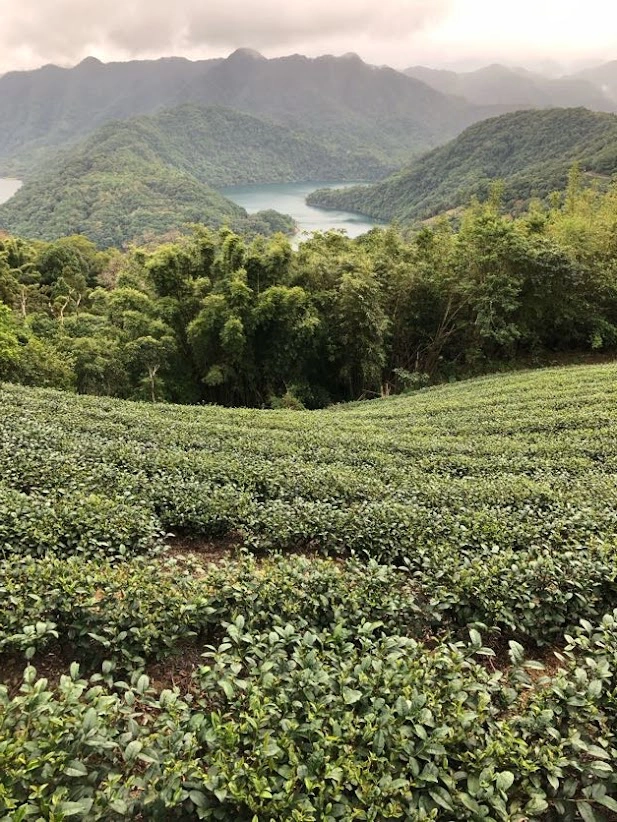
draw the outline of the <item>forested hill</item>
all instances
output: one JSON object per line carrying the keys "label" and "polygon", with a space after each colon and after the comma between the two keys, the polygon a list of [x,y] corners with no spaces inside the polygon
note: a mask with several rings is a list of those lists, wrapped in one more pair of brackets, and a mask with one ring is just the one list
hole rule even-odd
{"label": "forested hill", "polygon": [[312,204],[325,207],[350,209],[385,220],[409,221],[427,218],[467,203],[475,196],[485,199],[495,179],[504,180],[504,201],[513,210],[519,210],[533,198],[543,198],[565,186],[570,168],[577,161],[584,172],[610,178],[617,170],[617,116],[580,109],[551,109],[511,113],[476,124],[448,144],[432,151],[388,179],[372,186],[315,192],[309,199]]}
{"label": "forested hill", "polygon": [[388,169],[370,154],[337,149],[268,120],[223,107],[186,104],[172,109],[166,109],[154,115],[110,123],[97,130],[86,142],[89,163],[95,157],[97,164],[105,162],[113,166],[119,155],[131,152],[189,173],[201,181],[216,187],[257,183],[295,182],[348,179],[362,180],[383,177]]}
{"label": "forested hill", "polygon": [[475,71],[458,73],[453,71],[437,70],[421,66],[410,67],[405,74],[426,83],[442,93],[460,96],[477,105],[504,104],[517,107],[534,108],[583,106],[596,111],[613,111],[617,109],[617,100],[606,92],[606,84],[593,74],[552,78],[520,68],[511,68],[497,63]]}
{"label": "forested hill", "polygon": [[102,246],[119,245],[148,233],[161,234],[194,221],[215,227],[227,222],[239,231],[290,230],[292,224],[271,214],[246,221],[244,211],[214,191],[212,187],[238,183],[338,178],[346,174],[357,179],[364,173],[377,174],[381,167],[363,156],[334,151],[293,133],[289,129],[223,108],[206,108],[188,104],[156,115],[106,124],[79,145],[66,150],[32,176],[9,202],[0,207],[0,227],[24,236],[46,240],[80,232]]}
{"label": "forested hill", "polygon": [[395,168],[414,154],[452,138],[470,124],[496,112],[441,94],[425,84],[391,69],[371,67],[355,56],[308,58],[299,55],[268,60],[253,52],[241,49],[224,60],[192,62],[182,59],[103,64],[91,57],[71,70],[50,66],[35,71],[10,73],[0,78],[0,121],[11,126],[0,131],[0,171],[31,169],[33,160],[52,149],[75,141],[108,121],[151,113],[187,102],[225,106],[263,116],[328,141],[339,148],[372,152]]}

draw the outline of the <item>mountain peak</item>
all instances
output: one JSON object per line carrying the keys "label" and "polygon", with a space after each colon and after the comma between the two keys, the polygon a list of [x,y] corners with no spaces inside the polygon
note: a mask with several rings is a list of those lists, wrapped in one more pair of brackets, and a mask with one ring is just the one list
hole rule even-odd
{"label": "mountain peak", "polygon": [[267,59],[258,51],[254,49],[248,48],[237,48],[233,53],[228,56],[227,60],[247,60],[247,59],[263,61]]}
{"label": "mountain peak", "polygon": [[79,63],[77,67],[82,68],[98,67],[103,65],[102,61],[97,58],[93,56],[88,56]]}

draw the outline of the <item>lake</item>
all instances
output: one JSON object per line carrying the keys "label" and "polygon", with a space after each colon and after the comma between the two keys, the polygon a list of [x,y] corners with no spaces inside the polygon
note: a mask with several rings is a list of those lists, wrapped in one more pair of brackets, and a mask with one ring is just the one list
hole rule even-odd
{"label": "lake", "polygon": [[344,229],[350,237],[356,237],[381,224],[362,215],[344,211],[320,209],[306,204],[305,199],[307,195],[319,188],[334,188],[347,187],[349,183],[314,183],[269,184],[227,187],[221,190],[222,194],[245,209],[249,213],[270,209],[289,215],[297,222],[300,232],[324,231],[332,229]]}
{"label": "lake", "polygon": [[20,180],[8,178],[0,178],[0,204],[11,198],[21,186],[22,184]]}

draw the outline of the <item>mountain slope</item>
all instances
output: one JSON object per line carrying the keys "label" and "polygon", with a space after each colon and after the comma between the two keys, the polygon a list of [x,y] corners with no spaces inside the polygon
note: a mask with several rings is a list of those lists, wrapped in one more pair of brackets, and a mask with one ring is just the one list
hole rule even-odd
{"label": "mountain slope", "polygon": [[164,110],[153,116],[112,123],[102,127],[90,139],[91,145],[107,155],[109,162],[113,163],[115,151],[128,148],[155,153],[158,161],[190,173],[202,182],[218,187],[240,184],[275,182],[301,182],[314,180],[375,179],[383,176],[388,169],[369,154],[338,150],[272,122],[226,108],[185,104],[176,108]]}
{"label": "mountain slope", "polygon": [[31,158],[46,149],[65,145],[95,130],[98,126],[115,119],[129,118],[139,114],[152,112],[161,107],[170,107],[187,98],[187,90],[192,82],[206,74],[217,60],[193,62],[179,58],[104,64],[93,58],[88,58],[70,70],[49,65],[34,71],[11,72],[0,77],[0,120],[9,126],[0,130],[0,166],[6,166],[9,157]]}
{"label": "mountain slope", "polygon": [[248,50],[239,50],[224,60],[193,62],[182,59],[103,64],[91,57],[71,70],[48,66],[33,72],[14,72],[0,78],[0,121],[11,125],[0,132],[0,170],[13,172],[32,168],[33,160],[52,149],[73,142],[106,122],[146,114],[187,102],[224,106],[266,117],[297,130],[302,130],[343,150],[371,152],[394,168],[415,154],[453,137],[470,124],[498,112],[443,95],[420,82],[391,69],[370,67],[354,55],[310,59],[297,55],[270,61]]}
{"label": "mountain slope", "polygon": [[604,93],[599,84],[590,78],[576,76],[553,79],[522,69],[515,69],[495,64],[476,71],[460,73],[430,69],[422,66],[411,67],[404,74],[422,81],[444,94],[458,95],[475,104],[482,105],[501,104],[518,107],[584,107],[599,111],[611,111],[615,109],[616,102]]}
{"label": "mountain slope", "polygon": [[[345,171],[351,175],[378,169],[360,157],[332,152],[282,127],[226,109],[187,105],[152,116],[104,125],[81,144],[62,153],[49,167],[41,168],[0,211],[0,226],[13,232],[34,238],[50,239],[67,234],[82,233],[102,245],[121,244],[147,232],[161,233],[190,222],[201,222],[216,226],[226,221],[242,227],[246,213],[210,187],[270,180],[279,181],[335,178]],[[290,229],[289,222],[275,220],[275,227]]]}
{"label": "mountain slope", "polygon": [[425,218],[469,202],[472,196],[486,197],[492,180],[503,179],[505,183],[504,199],[512,206],[521,205],[533,197],[543,197],[565,186],[569,169],[577,160],[584,170],[605,177],[617,172],[617,116],[581,109],[551,109],[547,110],[517,112],[476,124],[450,143],[427,154],[388,179],[372,186],[316,192],[309,198],[311,204],[329,208],[345,208],[382,219],[406,221]]}
{"label": "mountain slope", "polygon": [[426,85],[389,68],[369,66],[353,53],[339,58],[328,56],[311,59],[298,55],[269,60],[241,49],[212,68],[194,93],[200,101],[210,104],[222,104],[262,116],[266,115],[295,129],[301,129],[337,145],[354,149],[369,148],[392,163],[421,149],[433,146],[458,133],[467,125],[494,113],[437,92]]}

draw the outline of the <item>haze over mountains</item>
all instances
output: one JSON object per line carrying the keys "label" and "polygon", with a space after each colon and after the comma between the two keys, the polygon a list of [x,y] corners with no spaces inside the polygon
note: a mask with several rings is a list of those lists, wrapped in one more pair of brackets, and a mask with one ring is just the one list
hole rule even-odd
{"label": "haze over mountains", "polygon": [[352,151],[370,151],[393,168],[418,152],[450,139],[471,123],[497,112],[440,94],[426,84],[388,68],[370,67],[354,55],[311,59],[297,55],[269,60],[254,52],[242,48],[223,60],[191,62],[182,58],[104,64],[90,57],[71,70],[48,65],[35,71],[10,73],[0,78],[0,119],[12,126],[0,132],[0,169],[15,171],[29,168],[43,150],[73,142],[109,120],[132,117],[189,102],[205,105],[220,105],[261,116]]}
{"label": "haze over mountains", "polygon": [[617,60],[581,71],[578,76],[585,80],[590,82],[601,88],[605,94],[609,96],[617,105]]}
{"label": "haze over mountains", "polygon": [[520,68],[512,68],[497,64],[491,65],[475,71],[459,73],[417,66],[406,69],[405,74],[426,83],[443,94],[456,95],[478,105],[490,105],[499,104],[518,107],[584,107],[599,111],[613,111],[617,109],[617,63],[596,68],[579,74],[555,79]]}

